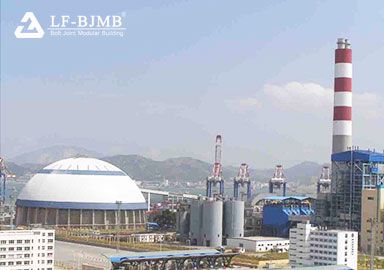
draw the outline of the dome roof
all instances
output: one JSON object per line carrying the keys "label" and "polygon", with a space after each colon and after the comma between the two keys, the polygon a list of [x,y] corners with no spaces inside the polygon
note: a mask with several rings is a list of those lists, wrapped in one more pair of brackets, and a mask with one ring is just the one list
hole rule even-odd
{"label": "dome roof", "polygon": [[146,209],[146,204],[145,199],[140,190],[133,180],[121,170],[113,165],[104,161],[92,158],[68,158],[51,164],[40,170],[32,177],[22,190],[16,203],[19,206],[38,207],[80,209],[117,209],[117,202],[121,200],[120,209]]}

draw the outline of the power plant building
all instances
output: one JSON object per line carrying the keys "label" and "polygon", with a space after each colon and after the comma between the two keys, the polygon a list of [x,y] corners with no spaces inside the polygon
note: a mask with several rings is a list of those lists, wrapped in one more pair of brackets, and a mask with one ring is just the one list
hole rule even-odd
{"label": "power plant building", "polygon": [[16,225],[25,225],[38,224],[65,227],[79,227],[112,228],[119,224],[124,228],[140,226],[144,226],[146,220],[145,213],[147,206],[145,199],[137,185],[128,175],[118,168],[104,161],[91,158],[69,158],[51,164],[36,173],[23,188],[16,202]]}
{"label": "power plant building", "polygon": [[314,213],[314,211],[312,207],[313,199],[309,197],[301,196],[270,196],[263,199],[263,202],[258,202],[263,204],[262,235],[267,236],[279,237],[283,237],[288,238],[290,228],[296,224],[302,222],[310,220]]}
{"label": "power plant building", "polygon": [[330,201],[330,218],[324,217],[323,221],[321,225],[339,229],[347,229],[357,231],[361,231],[362,213],[362,203],[364,190],[375,190],[380,183],[384,180],[384,154],[371,151],[355,150],[332,154],[332,179]]}

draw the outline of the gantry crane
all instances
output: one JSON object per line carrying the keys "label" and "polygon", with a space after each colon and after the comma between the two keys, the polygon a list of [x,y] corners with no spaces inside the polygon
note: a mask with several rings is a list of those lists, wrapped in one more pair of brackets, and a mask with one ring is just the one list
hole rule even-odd
{"label": "gantry crane", "polygon": [[321,175],[318,180],[317,185],[317,193],[325,192],[329,191],[329,190],[331,183],[331,171],[329,166],[325,165],[324,165],[322,169],[322,171]]}
{"label": "gantry crane", "polygon": [[276,165],[275,171],[273,176],[269,181],[269,192],[273,194],[274,188],[283,189],[283,196],[286,196],[286,179],[284,175],[283,166],[281,165]]}
{"label": "gantry crane", "polygon": [[217,135],[216,137],[215,152],[215,160],[212,171],[212,174],[206,178],[207,188],[206,193],[207,197],[212,197],[213,195],[213,187],[219,184],[219,193],[222,197],[224,194],[224,180],[222,176],[221,152],[221,150],[222,139],[221,135]]}
{"label": "gantry crane", "polygon": [[240,187],[244,187],[245,184],[247,188],[247,200],[251,200],[251,195],[252,197],[251,190],[251,183],[249,173],[248,166],[246,163],[242,163],[240,166],[238,174],[235,178],[234,176],[234,198],[237,199],[239,198],[240,194]]}
{"label": "gantry crane", "polygon": [[6,182],[7,178],[14,178],[16,177],[14,174],[10,173],[5,164],[4,159],[0,157],[0,204],[5,204],[5,200],[6,196],[5,192],[6,190]]}

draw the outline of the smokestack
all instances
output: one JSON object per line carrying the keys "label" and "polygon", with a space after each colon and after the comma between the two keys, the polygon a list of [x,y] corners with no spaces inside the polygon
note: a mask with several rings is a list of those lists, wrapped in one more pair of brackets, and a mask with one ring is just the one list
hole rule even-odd
{"label": "smokestack", "polygon": [[333,137],[332,154],[349,150],[352,146],[352,51],[348,39],[339,38],[337,42],[337,48],[335,51],[335,69],[334,92],[334,103],[333,126]]}

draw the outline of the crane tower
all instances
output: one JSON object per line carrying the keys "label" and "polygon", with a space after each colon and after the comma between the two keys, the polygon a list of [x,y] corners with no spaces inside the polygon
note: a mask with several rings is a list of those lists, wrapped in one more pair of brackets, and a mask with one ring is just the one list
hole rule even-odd
{"label": "crane tower", "polygon": [[221,149],[222,139],[221,134],[216,136],[215,151],[215,161],[213,166],[212,173],[211,175],[207,177],[207,190],[206,194],[208,198],[213,196],[213,187],[219,184],[219,193],[222,197],[224,194],[224,181],[222,175],[221,153]]}
{"label": "crane tower", "polygon": [[269,192],[273,194],[274,188],[281,189],[282,187],[283,191],[283,196],[286,196],[286,178],[285,178],[282,165],[276,165],[275,171],[273,176],[269,181]]}
{"label": "crane tower", "polygon": [[249,173],[248,166],[246,163],[242,163],[240,166],[238,174],[235,178],[234,176],[234,198],[237,199],[239,198],[240,194],[240,187],[244,187],[245,184],[247,188],[247,200],[250,200],[252,195],[251,192],[251,183]]}

